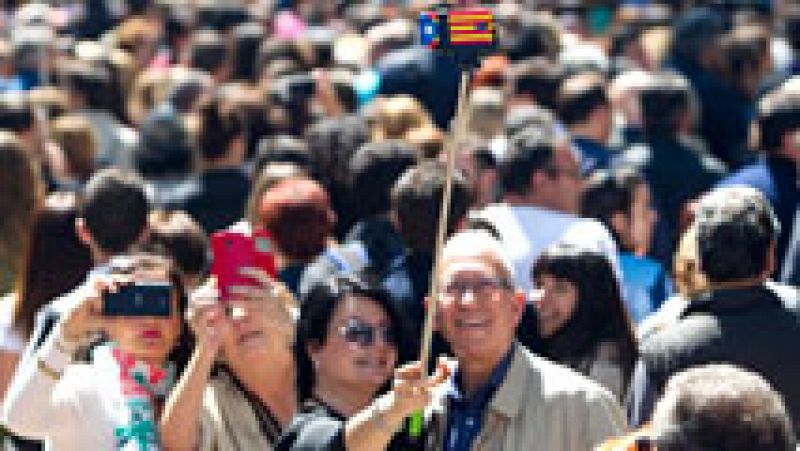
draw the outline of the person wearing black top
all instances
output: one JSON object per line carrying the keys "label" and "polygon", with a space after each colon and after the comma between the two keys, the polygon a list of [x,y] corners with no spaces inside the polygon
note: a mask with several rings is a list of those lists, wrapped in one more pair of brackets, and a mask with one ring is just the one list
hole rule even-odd
{"label": "person wearing black top", "polygon": [[[402,336],[400,320],[387,293],[355,278],[335,277],[313,286],[303,301],[297,329],[296,350],[298,358],[298,393],[304,405],[275,448],[280,451],[299,450],[395,450],[424,449],[424,434],[413,439],[405,430],[399,432],[408,416],[430,404],[432,389],[446,380],[449,371],[444,361],[440,361],[436,374],[423,380],[420,363],[412,363],[395,370],[400,351],[405,350],[399,342]],[[382,395],[378,395],[393,375],[394,379],[392,389]]]}

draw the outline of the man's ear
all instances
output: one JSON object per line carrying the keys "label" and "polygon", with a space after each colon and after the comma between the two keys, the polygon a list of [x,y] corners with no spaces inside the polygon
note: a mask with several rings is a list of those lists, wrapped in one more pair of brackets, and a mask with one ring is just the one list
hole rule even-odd
{"label": "man's ear", "polygon": [[399,218],[395,209],[393,207],[389,212],[389,218],[390,222],[395,229],[396,230],[400,230],[400,223]]}
{"label": "man's ear", "polygon": [[513,295],[513,301],[515,317],[515,322],[518,324],[522,317],[525,307],[527,301],[527,297],[525,293],[521,291],[515,291]]}
{"label": "man's ear", "polygon": [[765,272],[765,277],[769,278],[774,272],[776,268],[776,243],[774,240],[770,242],[767,251],[764,274]]}

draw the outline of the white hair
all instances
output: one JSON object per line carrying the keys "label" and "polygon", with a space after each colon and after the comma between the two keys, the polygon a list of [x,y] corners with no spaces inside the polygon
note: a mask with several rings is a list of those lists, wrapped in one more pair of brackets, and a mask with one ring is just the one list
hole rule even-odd
{"label": "white hair", "polygon": [[493,260],[502,270],[505,276],[513,279],[513,266],[510,259],[499,241],[486,231],[478,230],[466,230],[454,234],[446,241],[441,258],[443,264],[450,260],[487,256]]}

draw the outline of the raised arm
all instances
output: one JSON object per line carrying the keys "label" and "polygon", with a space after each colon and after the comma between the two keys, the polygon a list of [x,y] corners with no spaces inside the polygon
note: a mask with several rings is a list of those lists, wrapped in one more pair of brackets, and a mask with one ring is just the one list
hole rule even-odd
{"label": "raised arm", "polygon": [[424,408],[430,403],[432,390],[446,380],[449,376],[449,368],[444,361],[440,361],[434,375],[429,378],[422,379],[422,366],[417,362],[406,365],[396,370],[393,388],[390,392],[377,398],[368,408],[358,413],[348,420],[345,427],[345,442],[347,451],[368,451],[386,448],[394,436],[399,430],[407,417]]}
{"label": "raised arm", "polygon": [[195,450],[199,445],[203,396],[221,341],[227,323],[222,306],[218,302],[216,290],[208,283],[192,296],[188,319],[197,339],[197,343],[190,361],[167,400],[160,422],[161,441],[164,449],[172,451]]}
{"label": "raised arm", "polygon": [[103,326],[100,311],[100,300],[102,291],[107,289],[116,282],[103,280],[88,284],[76,294],[79,300],[72,309],[66,312],[41,346],[20,363],[7,391],[2,411],[4,424],[11,430],[21,436],[41,438],[51,435],[56,426],[60,429],[69,428],[69,422],[76,418],[75,409],[80,384],[85,382],[85,375],[81,376],[80,371],[86,367],[72,364],[72,357],[76,348],[89,332],[101,330]]}

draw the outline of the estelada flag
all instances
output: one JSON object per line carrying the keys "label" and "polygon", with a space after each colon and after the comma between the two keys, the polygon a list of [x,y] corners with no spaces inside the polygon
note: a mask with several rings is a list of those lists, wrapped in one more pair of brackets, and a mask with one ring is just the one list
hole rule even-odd
{"label": "estelada flag", "polygon": [[430,48],[437,48],[440,42],[440,33],[439,18],[436,12],[429,11],[420,13],[420,18],[419,20],[421,44],[429,47]]}
{"label": "estelada flag", "polygon": [[475,9],[473,10],[458,10],[450,11],[447,17],[450,46],[456,46],[491,45],[494,41],[495,26],[492,13],[487,9]]}

